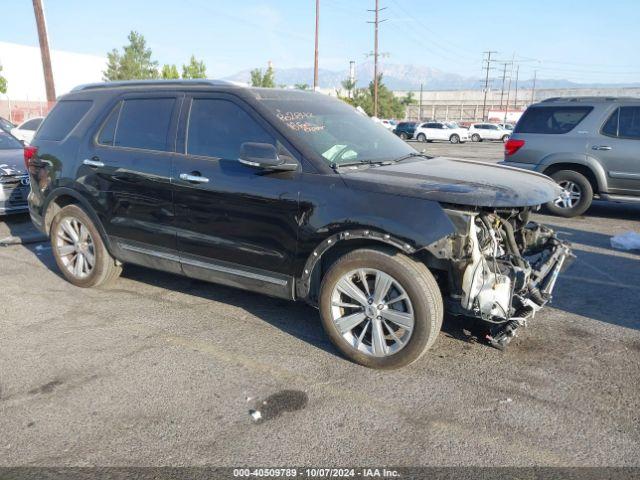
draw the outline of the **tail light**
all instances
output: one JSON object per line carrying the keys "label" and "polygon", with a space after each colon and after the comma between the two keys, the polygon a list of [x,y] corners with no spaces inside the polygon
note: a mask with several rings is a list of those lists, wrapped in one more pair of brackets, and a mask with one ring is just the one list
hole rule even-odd
{"label": "tail light", "polygon": [[515,154],[519,149],[525,145],[525,141],[520,139],[509,139],[505,144],[504,148],[505,150],[505,155],[507,156]]}
{"label": "tail light", "polygon": [[37,153],[37,147],[33,146],[25,146],[24,149],[24,160],[25,166],[28,170],[30,165],[30,161]]}

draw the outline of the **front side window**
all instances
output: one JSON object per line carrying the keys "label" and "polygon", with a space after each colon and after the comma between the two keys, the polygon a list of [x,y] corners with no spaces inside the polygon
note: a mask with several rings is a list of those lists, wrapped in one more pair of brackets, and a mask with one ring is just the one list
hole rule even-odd
{"label": "front side window", "polygon": [[113,146],[162,151],[168,151],[168,135],[175,102],[175,98],[147,98],[143,99],[128,99],[123,102],[117,123],[117,127],[112,142]]}
{"label": "front side window", "polygon": [[67,100],[58,102],[47,118],[38,134],[38,140],[61,141],[72,131],[92,106],[92,100]]}
{"label": "front side window", "polygon": [[563,134],[570,132],[594,109],[590,106],[539,106],[527,109],[516,126],[514,133]]}
{"label": "front side window", "polygon": [[200,99],[196,98],[192,102],[188,124],[187,139],[187,154],[234,160],[239,159],[241,143],[249,142],[276,144],[274,137],[270,134],[246,112],[236,104],[228,100],[216,99]]}

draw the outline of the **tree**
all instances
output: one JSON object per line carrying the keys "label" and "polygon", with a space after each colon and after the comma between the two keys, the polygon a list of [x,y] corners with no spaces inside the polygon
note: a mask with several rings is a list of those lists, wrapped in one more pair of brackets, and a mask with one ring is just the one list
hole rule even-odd
{"label": "tree", "polygon": [[193,54],[190,59],[189,65],[182,65],[182,79],[189,79],[206,78],[206,67],[203,61],[198,61]]}
{"label": "tree", "polygon": [[151,59],[152,53],[151,49],[146,48],[146,42],[143,36],[133,30],[128,36],[129,44],[123,47],[123,53],[118,52],[116,48],[107,54],[108,58],[107,70],[103,72],[103,77],[105,81],[137,79],[151,79],[158,78],[158,62]]}
{"label": "tree", "polygon": [[5,94],[6,94],[7,90],[7,81],[5,77],[1,73],[3,69],[2,65],[0,65],[0,93]]}
{"label": "tree", "polygon": [[178,79],[180,78],[176,65],[171,65],[166,64],[162,66],[161,77],[163,79]]}
{"label": "tree", "polygon": [[[405,104],[393,94],[393,92],[387,88],[382,81],[382,75],[378,76],[378,114],[380,118],[395,118],[397,119],[404,118],[405,110]],[[367,88],[357,89],[353,90],[352,98],[339,97],[344,101],[356,107],[361,106],[369,116],[373,115],[373,96],[374,84],[372,80]]]}
{"label": "tree", "polygon": [[297,83],[293,86],[297,89],[300,90],[307,90],[310,88],[309,84],[305,83]]}
{"label": "tree", "polygon": [[401,99],[401,103],[406,106],[412,105],[415,101],[414,94],[412,91],[409,91],[405,97]]}
{"label": "tree", "polygon": [[270,64],[267,69],[263,75],[262,69],[258,68],[251,71],[251,85],[255,87],[275,88],[275,73],[273,68]]}
{"label": "tree", "polygon": [[347,95],[349,98],[353,98],[353,92],[356,86],[356,82],[352,79],[351,78],[347,78],[341,82],[341,86],[347,91]]}

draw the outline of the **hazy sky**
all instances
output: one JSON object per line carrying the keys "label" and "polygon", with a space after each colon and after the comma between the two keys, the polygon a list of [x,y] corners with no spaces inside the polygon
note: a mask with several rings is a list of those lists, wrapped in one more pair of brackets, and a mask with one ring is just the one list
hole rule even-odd
{"label": "hazy sky", "polygon": [[[510,59],[513,54],[522,61],[521,78],[529,78],[535,67],[543,78],[563,78],[580,82],[640,82],[640,0],[587,1],[551,0],[380,0],[385,21],[380,28],[380,49],[387,54],[383,62],[423,65],[462,75],[480,76],[483,50],[497,50],[500,59]],[[52,48],[101,55],[126,43],[126,36],[132,28],[143,34],[159,63],[183,63],[193,54],[205,61],[209,77],[223,77],[244,69],[262,66],[270,59],[276,67],[312,67],[315,0],[100,0],[44,0]],[[372,13],[366,11],[374,6],[374,0],[321,0],[320,67],[328,69],[347,69],[349,60],[364,62],[373,45]],[[38,45],[31,0],[0,0],[4,20],[0,29],[0,41]]]}

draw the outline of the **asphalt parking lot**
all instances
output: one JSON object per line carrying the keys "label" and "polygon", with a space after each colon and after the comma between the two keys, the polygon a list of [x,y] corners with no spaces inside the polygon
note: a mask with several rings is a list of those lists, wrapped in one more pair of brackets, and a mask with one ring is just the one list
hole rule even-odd
{"label": "asphalt parking lot", "polygon": [[[558,281],[553,305],[543,311],[503,353],[487,346],[478,338],[482,331],[464,320],[448,318],[433,349],[413,366],[390,372],[371,371],[342,359],[324,336],[316,311],[309,307],[128,265],[121,279],[110,289],[83,290],[70,285],[58,274],[47,242],[0,247],[0,465],[92,466],[164,465],[269,466],[302,465],[328,466],[415,465],[640,466],[640,253],[615,251],[609,244],[610,235],[640,229],[640,206],[596,203],[584,216],[569,220],[541,215],[536,219],[551,225],[573,243],[578,259]],[[427,153],[497,161],[501,156],[501,143],[456,145],[424,144]],[[0,222],[0,239],[9,235],[31,239],[26,215]],[[255,424],[247,412],[266,399],[264,421]]]}

